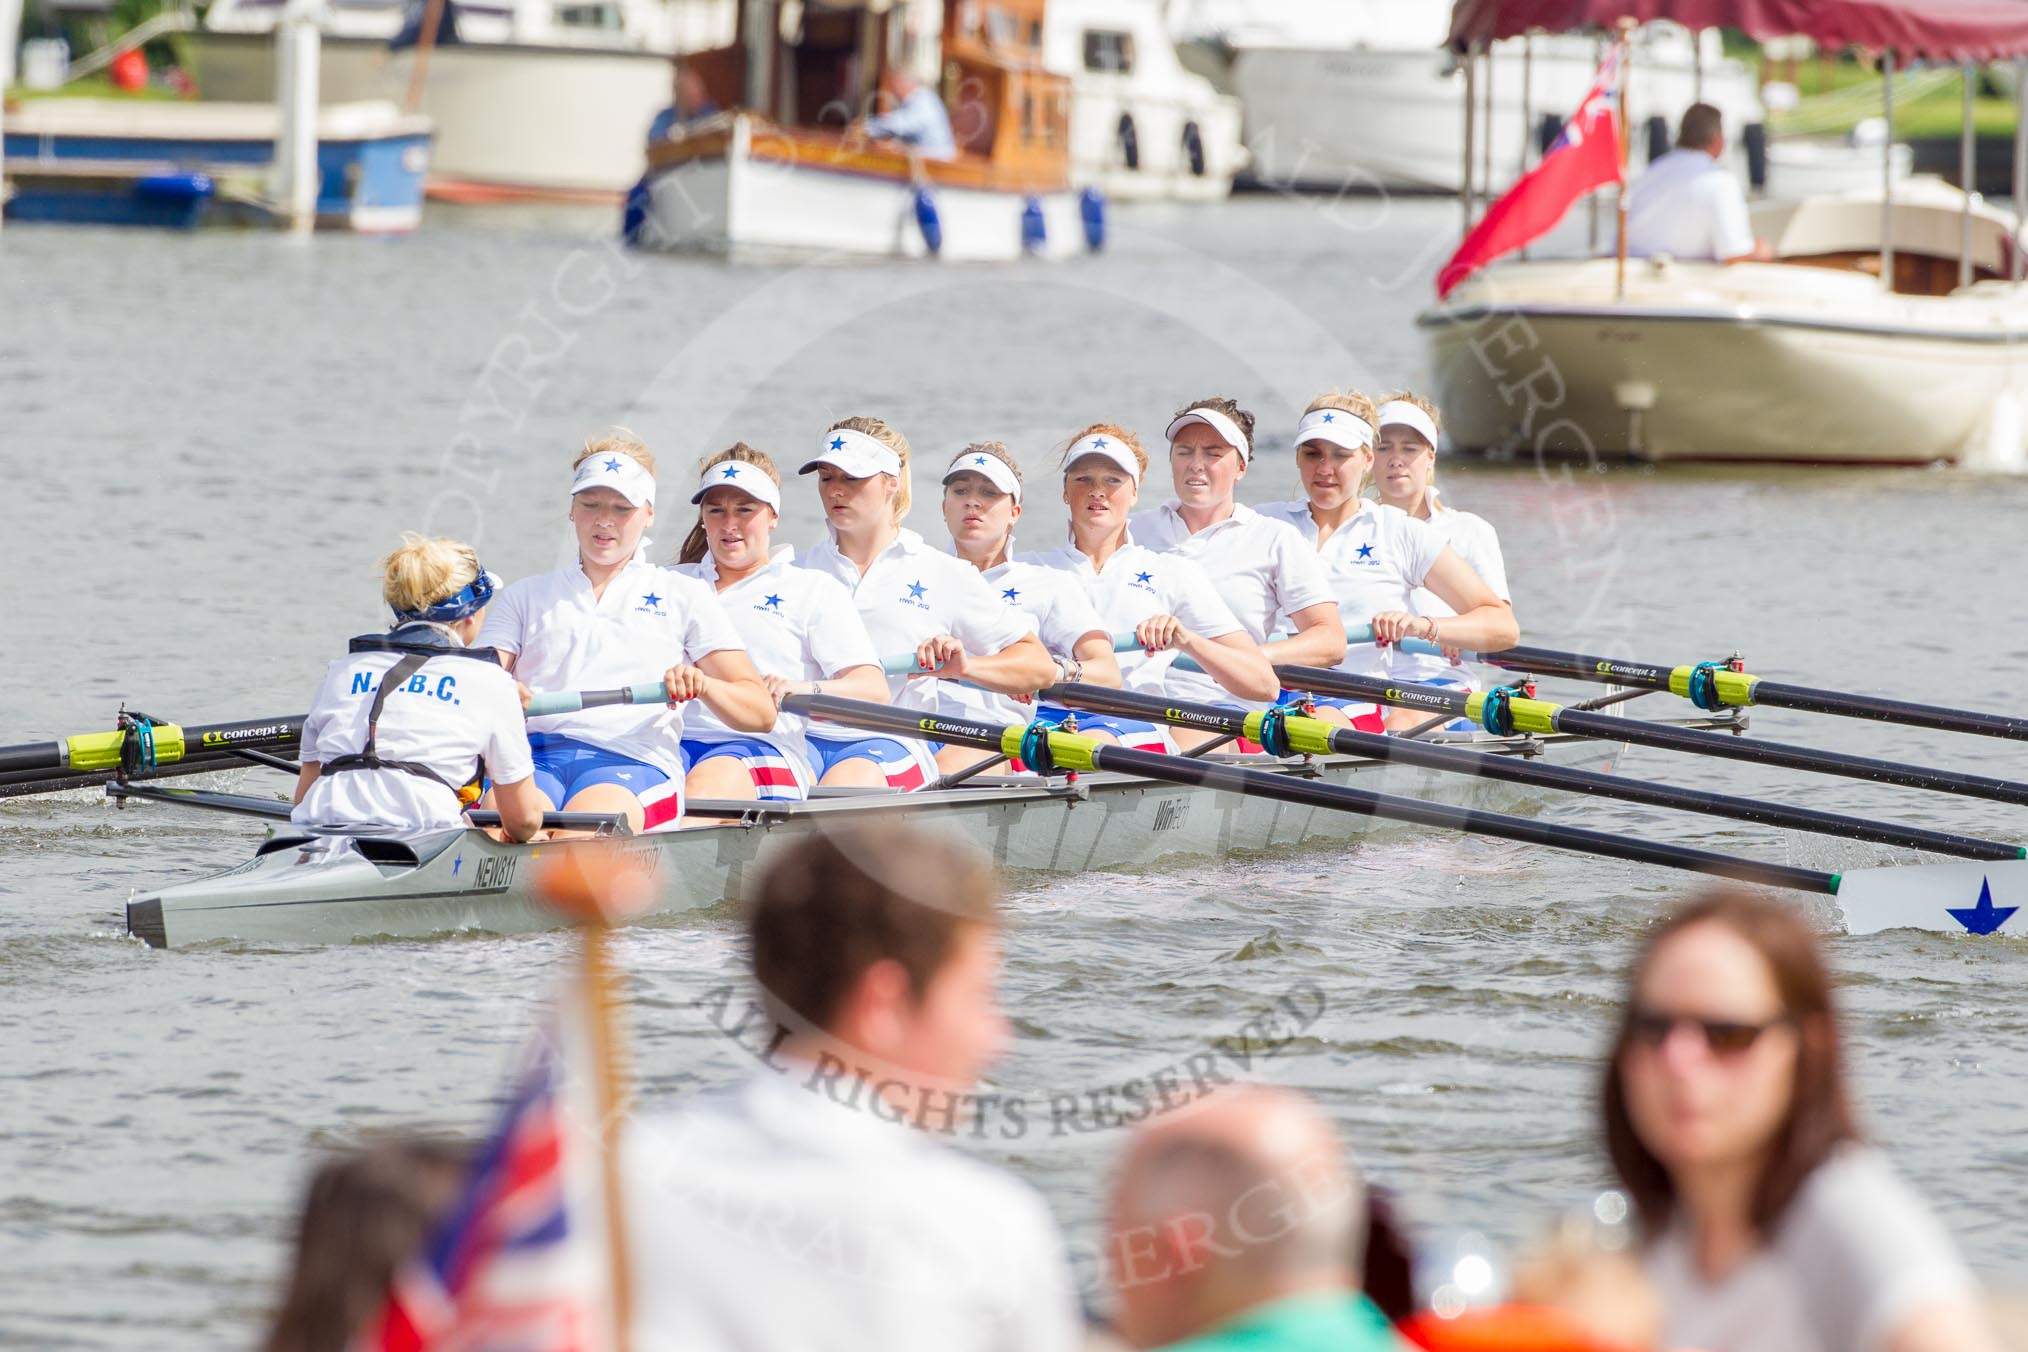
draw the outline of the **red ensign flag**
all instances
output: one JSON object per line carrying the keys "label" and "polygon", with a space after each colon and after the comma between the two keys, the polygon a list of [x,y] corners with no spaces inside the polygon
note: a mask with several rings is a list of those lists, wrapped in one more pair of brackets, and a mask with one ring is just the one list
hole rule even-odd
{"label": "red ensign flag", "polygon": [[1593,87],[1540,162],[1489,208],[1437,275],[1436,291],[1440,299],[1471,273],[1552,231],[1574,203],[1599,186],[1624,180],[1617,104],[1621,62],[1617,44],[1610,49]]}

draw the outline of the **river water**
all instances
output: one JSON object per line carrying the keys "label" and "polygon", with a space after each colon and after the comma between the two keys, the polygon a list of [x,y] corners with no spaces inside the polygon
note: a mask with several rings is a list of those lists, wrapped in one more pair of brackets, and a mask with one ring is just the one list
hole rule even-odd
{"label": "river water", "polygon": [[[563,557],[566,465],[582,437],[624,424],[664,456],[661,549],[676,546],[693,457],[742,438],[793,464],[829,419],[863,410],[889,417],[918,447],[917,499],[930,503],[940,457],[974,437],[1006,439],[1047,484],[1047,450],[1088,420],[1119,419],[1151,438],[1184,399],[1229,392],[1261,412],[1263,446],[1282,446],[1311,393],[1417,381],[1422,359],[1411,320],[1454,229],[1454,204],[1264,200],[1214,210],[1121,212],[1106,256],[1051,267],[729,265],[615,253],[605,215],[442,213],[407,241],[9,229],[0,252],[0,461],[11,497],[0,534],[0,744],[106,727],[121,701],[186,722],[299,712],[343,637],[377,623],[374,563],[404,527],[466,534],[509,577],[553,566]],[[169,1349],[249,1343],[273,1293],[301,1181],[318,1148],[395,1126],[481,1131],[506,1067],[570,952],[559,936],[155,953],[121,934],[120,905],[135,884],[210,873],[246,856],[258,826],[74,796],[0,802],[0,1346]],[[1035,1100],[1092,1093],[1231,1042],[1247,1021],[1285,1001],[1304,1026],[1253,1071],[1315,1092],[1430,1245],[1478,1233],[1502,1249],[1589,1202],[1607,1178],[1591,1125],[1599,1052],[1626,957],[1654,915],[1693,885],[1666,871],[1386,828],[1343,850],[1015,886],[1005,992],[1018,1038],[995,1084]],[[1742,651],[1761,675],[2006,710],[2028,653],[2017,588],[2028,483],[1951,472],[1543,471],[1526,464],[1444,467],[1452,498],[1498,524],[1529,641],[1670,662]],[[1947,1217],[1977,1268],[2003,1285],[2027,1285],[2028,945],[1910,933],[1831,935],[1868,1127]],[[717,912],[624,932],[643,1094],[658,1103],[738,1073],[744,1053],[697,1006],[737,972],[732,917]],[[2020,816],[1999,806],[1636,753],[1634,772],[2005,838]],[[1062,1125],[976,1146],[1039,1184],[1083,1249],[1121,1132]],[[1543,816],[1825,867],[1881,862],[1892,852],[1645,810],[1543,800]],[[2009,744],[1757,711],[1758,733],[2016,777],[2028,768]],[[1243,487],[1256,500],[1294,494],[1290,461],[1270,448]],[[1062,509],[1042,487],[1021,538],[1056,539]],[[816,529],[813,493],[791,485],[786,539]],[[244,787],[280,791],[279,776],[250,771]]]}

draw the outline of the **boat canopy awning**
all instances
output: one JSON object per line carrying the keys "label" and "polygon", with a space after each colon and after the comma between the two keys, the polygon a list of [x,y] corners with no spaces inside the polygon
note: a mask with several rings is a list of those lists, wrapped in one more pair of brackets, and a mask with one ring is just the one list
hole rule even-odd
{"label": "boat canopy awning", "polygon": [[2028,56],[2028,5],[2018,0],[1457,0],[1448,41],[1453,50],[1534,31],[1567,32],[1609,29],[1622,19],[1675,22],[1691,29],[1738,28],[1756,40],[1802,35],[1831,52],[1848,47],[1893,51],[1899,58],[1978,63]]}

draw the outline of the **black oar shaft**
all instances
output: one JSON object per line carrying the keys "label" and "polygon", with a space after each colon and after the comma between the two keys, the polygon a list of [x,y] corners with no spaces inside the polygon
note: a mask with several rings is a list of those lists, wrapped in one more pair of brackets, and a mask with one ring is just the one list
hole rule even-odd
{"label": "black oar shaft", "polygon": [[[2028,740],[2028,718],[1952,708],[1849,692],[1825,690],[1744,676],[1736,678],[1746,691],[1745,699],[1725,701],[1821,713],[2014,740]],[[1519,646],[1478,656],[1484,662],[1510,670],[1684,693],[1680,688],[1685,667],[1668,667],[1535,647]]]}
{"label": "black oar shaft", "polygon": [[[2028,806],[2028,783],[1787,744],[1729,733],[1678,727],[1553,705],[1552,723],[1556,731],[1661,749]],[[1327,669],[1290,665],[1275,669],[1289,688],[1350,697],[1409,708],[1467,716],[1466,696],[1454,689],[1389,682]]]}
{"label": "black oar shaft", "polygon": [[[1983,860],[2022,859],[2021,847],[1959,834],[1589,772],[1569,767],[1525,762],[1512,757],[1333,727],[1326,736],[1330,750],[1433,770],[1690,812],[1775,827]],[[1214,706],[1180,703],[1127,691],[1073,683],[1056,686],[1043,694],[1054,702],[1124,717],[1162,721],[1217,732],[1245,731],[1246,715]]]}
{"label": "black oar shaft", "polygon": [[[1110,744],[1088,744],[1091,767],[1154,780],[1452,830],[1822,894],[1835,893],[1836,876],[1827,872],[1767,863],[1695,849],[1393,795],[1279,773],[1134,750]],[[782,704],[787,711],[873,731],[1004,751],[1014,730],[954,718],[920,715],[889,706],[821,696],[792,696]],[[1085,744],[1085,738],[1068,737],[1064,742]]]}
{"label": "black oar shaft", "polygon": [[[0,774],[29,774],[40,771],[56,774],[87,773],[116,765],[122,734],[114,731],[78,735],[60,741],[42,742],[0,748]],[[163,757],[164,763],[192,756],[202,751],[223,750],[244,746],[271,751],[293,745],[300,737],[303,715],[179,727],[181,754]]]}

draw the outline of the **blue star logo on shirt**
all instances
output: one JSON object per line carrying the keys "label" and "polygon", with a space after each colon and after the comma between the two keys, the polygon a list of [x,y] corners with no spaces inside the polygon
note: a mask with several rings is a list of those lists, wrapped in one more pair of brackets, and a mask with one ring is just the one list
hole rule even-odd
{"label": "blue star logo on shirt", "polygon": [[618,472],[621,468],[621,463],[617,457],[610,457],[604,463],[604,468],[610,472]]}
{"label": "blue star logo on shirt", "polygon": [[765,599],[763,608],[771,610],[779,611],[783,599],[779,595],[773,594],[769,594]]}
{"label": "blue star logo on shirt", "polygon": [[1012,587],[1003,590],[1003,599],[1010,603],[1016,602],[1019,594],[1018,590]]}
{"label": "blue star logo on shirt", "polygon": [[1151,574],[1145,570],[1136,574],[1135,581],[1144,584],[1151,582]]}
{"label": "blue star logo on shirt", "polygon": [[1358,547],[1357,557],[1362,560],[1370,558],[1374,552],[1373,547],[1369,544],[1363,544]]}
{"label": "blue star logo on shirt", "polygon": [[726,479],[736,479],[738,476],[738,469],[736,465],[728,464],[723,471],[722,477]]}
{"label": "blue star logo on shirt", "polygon": [[843,449],[845,443],[841,437],[834,437],[829,444],[829,449],[834,451]]}
{"label": "blue star logo on shirt", "polygon": [[909,598],[919,600],[925,593],[926,590],[925,585],[917,581],[910,584],[908,589],[909,593]]}
{"label": "blue star logo on shirt", "polygon": [[654,611],[659,613],[662,600],[657,594],[651,592],[642,597],[643,604],[638,609],[642,611]]}

